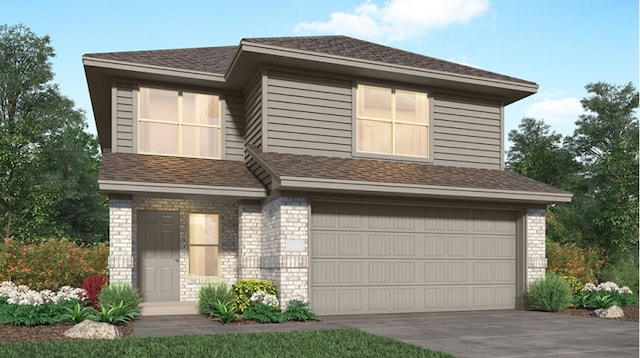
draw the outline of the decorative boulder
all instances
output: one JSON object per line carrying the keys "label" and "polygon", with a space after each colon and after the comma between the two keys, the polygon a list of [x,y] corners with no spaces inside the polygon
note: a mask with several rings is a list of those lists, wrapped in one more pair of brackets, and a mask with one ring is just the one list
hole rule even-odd
{"label": "decorative boulder", "polygon": [[108,323],[98,322],[90,320],[86,320],[75,325],[64,333],[64,335],[71,338],[94,339],[115,339],[121,337],[121,332],[113,325]]}
{"label": "decorative boulder", "polygon": [[614,306],[604,309],[597,309],[594,311],[595,315],[601,318],[612,319],[619,318],[624,316],[624,313],[620,307],[616,306]]}

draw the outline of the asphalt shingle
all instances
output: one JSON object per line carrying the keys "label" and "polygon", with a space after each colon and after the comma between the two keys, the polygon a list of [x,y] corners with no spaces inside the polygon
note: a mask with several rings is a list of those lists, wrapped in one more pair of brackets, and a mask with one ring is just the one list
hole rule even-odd
{"label": "asphalt shingle", "polygon": [[99,176],[99,180],[108,180],[128,182],[162,183],[246,188],[264,188],[254,175],[249,171],[244,162],[236,161],[151,155],[123,153],[113,153],[106,150],[103,154]]}
{"label": "asphalt shingle", "polygon": [[449,187],[547,193],[570,194],[565,191],[509,171],[445,166],[429,164],[397,162],[363,159],[343,158],[262,152],[254,146],[250,147],[278,177],[288,176],[292,177],[337,180],[408,184],[412,185]]}

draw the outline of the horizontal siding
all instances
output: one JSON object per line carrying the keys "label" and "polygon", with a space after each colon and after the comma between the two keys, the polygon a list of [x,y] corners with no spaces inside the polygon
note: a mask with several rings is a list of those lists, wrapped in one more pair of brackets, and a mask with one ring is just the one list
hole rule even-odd
{"label": "horizontal siding", "polygon": [[122,83],[116,83],[116,113],[115,117],[116,123],[116,131],[115,135],[116,151],[119,152],[131,153],[135,151],[134,144],[134,126],[135,122],[134,103],[134,93],[132,84]]}
{"label": "horizontal siding", "polygon": [[225,159],[228,160],[244,161],[244,99],[240,96],[226,95],[225,100],[224,114],[225,124],[225,136],[224,140],[225,150]]}
{"label": "horizontal siding", "polygon": [[262,147],[262,81],[261,76],[258,76],[250,86],[245,94],[244,112],[246,120],[246,124],[244,136],[244,140],[246,144],[253,144],[259,147]]}
{"label": "horizontal siding", "polygon": [[352,91],[351,82],[320,77],[271,71],[268,75],[266,101],[268,136],[268,151],[275,152],[342,157],[352,157]]}
{"label": "horizontal siding", "polygon": [[464,97],[443,96],[435,95],[433,106],[433,159],[435,164],[444,165],[482,168],[491,169],[500,169],[502,157],[501,148],[502,133],[501,122],[501,106],[499,102],[495,102]]}

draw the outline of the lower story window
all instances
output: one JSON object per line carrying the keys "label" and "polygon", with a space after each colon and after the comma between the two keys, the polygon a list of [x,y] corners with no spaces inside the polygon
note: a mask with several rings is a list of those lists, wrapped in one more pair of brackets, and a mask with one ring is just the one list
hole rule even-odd
{"label": "lower story window", "polygon": [[215,214],[199,214],[193,213],[189,215],[189,249],[188,253],[189,257],[189,276],[214,277],[219,276],[219,238],[220,234],[219,225],[219,215]]}

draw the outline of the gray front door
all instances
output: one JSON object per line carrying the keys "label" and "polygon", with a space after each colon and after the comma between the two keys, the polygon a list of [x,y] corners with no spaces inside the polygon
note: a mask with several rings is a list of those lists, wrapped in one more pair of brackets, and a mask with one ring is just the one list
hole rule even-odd
{"label": "gray front door", "polygon": [[179,301],[179,259],[180,255],[179,212],[151,211],[137,211],[137,221],[138,282],[143,301]]}

